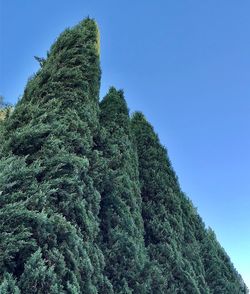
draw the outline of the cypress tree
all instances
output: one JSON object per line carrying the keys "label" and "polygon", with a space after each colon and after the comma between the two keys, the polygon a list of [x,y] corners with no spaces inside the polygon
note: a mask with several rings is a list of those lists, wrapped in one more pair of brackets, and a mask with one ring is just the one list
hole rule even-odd
{"label": "cypress tree", "polygon": [[100,104],[101,111],[100,122],[105,132],[104,144],[102,146],[103,155],[107,160],[108,170],[104,180],[105,186],[102,196],[100,216],[101,220],[101,242],[104,254],[106,258],[106,272],[113,285],[115,293],[147,293],[148,282],[143,275],[144,269],[147,259],[143,236],[144,230],[141,212],[141,201],[140,188],[138,174],[138,166],[137,157],[131,135],[129,113],[122,91],[118,91],[112,87]]}
{"label": "cypress tree", "polygon": [[143,203],[142,210],[145,227],[145,241],[152,261],[157,262],[164,276],[165,282],[165,293],[206,293],[200,291],[194,270],[189,260],[183,255],[182,244],[184,241],[184,226],[182,216],[181,202],[179,185],[177,179],[167,155],[165,148],[161,146],[159,140],[152,127],[145,119],[141,113],[134,113],[132,120],[132,128],[136,140],[139,162],[139,170],[141,185]]}
{"label": "cypress tree", "polygon": [[[100,195],[93,184],[99,173],[94,167],[103,164],[99,154],[95,149],[95,138],[98,134],[98,99],[100,83],[99,48],[99,37],[96,23],[90,19],[86,19],[77,26],[62,33],[50,50],[39,71],[28,83],[23,96],[17,105],[14,112],[5,123],[4,133],[5,141],[2,154],[2,175],[0,187],[1,194],[0,219],[1,232],[4,236],[0,241],[0,246],[4,255],[1,259],[0,279],[6,271],[16,277],[19,286],[23,292],[30,283],[36,286],[41,293],[50,293],[53,285],[53,293],[112,293],[112,286],[103,274],[104,258],[96,242],[98,232]],[[30,270],[35,263],[41,269],[36,273]]]}
{"label": "cypress tree", "polygon": [[217,241],[214,235],[207,231],[202,220],[191,202],[181,190],[177,179],[167,155],[167,151],[161,145],[158,138],[152,127],[145,119],[141,113],[135,113],[132,119],[132,129],[136,140],[139,162],[139,170],[143,201],[142,208],[145,227],[145,238],[151,259],[157,262],[167,282],[165,293],[243,293],[247,293],[246,286],[237,272],[232,265],[230,260]]}

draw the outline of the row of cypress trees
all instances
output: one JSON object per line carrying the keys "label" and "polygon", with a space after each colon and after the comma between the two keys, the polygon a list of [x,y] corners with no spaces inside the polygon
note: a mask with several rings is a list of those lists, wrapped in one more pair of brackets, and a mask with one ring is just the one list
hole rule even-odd
{"label": "row of cypress trees", "polygon": [[88,18],[76,26],[63,32],[52,47],[46,59],[41,64],[41,68],[28,82],[22,98],[17,104],[14,111],[0,125],[1,144],[0,149],[0,294],[21,293],[108,293],[140,293],[217,293],[226,294],[247,293],[247,288],[213,233],[211,229],[207,229],[188,198],[182,192],[168,156],[153,128],[146,120],[142,113],[135,113],[131,118],[123,93],[112,87],[99,104],[100,68],[99,34],[96,22]]}

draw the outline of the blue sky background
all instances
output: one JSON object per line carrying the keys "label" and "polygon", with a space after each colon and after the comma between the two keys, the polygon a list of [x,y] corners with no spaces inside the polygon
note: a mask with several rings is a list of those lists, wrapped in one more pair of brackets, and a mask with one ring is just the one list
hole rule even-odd
{"label": "blue sky background", "polygon": [[45,57],[48,49],[62,30],[75,24],[88,15],[95,18],[99,25],[101,34],[102,96],[107,92],[110,85],[123,88],[131,111],[141,110],[154,126],[162,142],[168,149],[170,157],[183,189],[192,200],[206,224],[214,229],[219,240],[230,256],[241,275],[250,287],[250,122],[250,1],[214,0],[205,1],[195,0],[122,1],[46,0],[0,0],[0,93],[10,102],[15,103],[22,93],[28,78],[40,67],[32,56]]}

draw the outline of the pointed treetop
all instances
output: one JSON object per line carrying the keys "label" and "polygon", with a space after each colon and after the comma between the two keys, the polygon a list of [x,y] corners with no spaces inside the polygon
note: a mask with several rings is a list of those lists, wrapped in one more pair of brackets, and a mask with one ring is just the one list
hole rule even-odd
{"label": "pointed treetop", "polygon": [[143,130],[146,131],[148,137],[149,135],[152,140],[154,140],[150,143],[159,144],[160,144],[160,141],[158,135],[155,131],[153,126],[148,122],[146,118],[142,112],[137,111],[132,114],[131,122],[135,129],[137,129],[138,126],[141,131]]}
{"label": "pointed treetop", "polygon": [[104,97],[100,104],[102,111],[102,116],[104,116],[107,121],[113,120],[118,116],[116,115],[124,114],[128,119],[129,112],[126,101],[124,97],[124,95],[123,90],[118,90],[114,87],[110,87],[108,94]]}
{"label": "pointed treetop", "polygon": [[95,20],[88,17],[81,21],[76,25],[70,28],[67,28],[65,31],[60,34],[55,43],[51,46],[51,50],[48,54],[48,56],[55,54],[66,48],[67,49],[73,46],[71,45],[76,43],[78,43],[78,47],[84,44],[94,48],[95,53],[99,58],[100,54],[100,35],[98,26]]}
{"label": "pointed treetop", "polygon": [[141,121],[139,120],[147,122],[145,117],[143,113],[139,111],[134,112],[132,115],[132,119],[134,120],[136,120]]}
{"label": "pointed treetop", "polygon": [[84,19],[84,20],[79,23],[80,26],[82,26],[90,31],[94,33],[95,38],[95,46],[98,56],[100,56],[100,33],[98,25],[96,21],[88,16],[88,17]]}

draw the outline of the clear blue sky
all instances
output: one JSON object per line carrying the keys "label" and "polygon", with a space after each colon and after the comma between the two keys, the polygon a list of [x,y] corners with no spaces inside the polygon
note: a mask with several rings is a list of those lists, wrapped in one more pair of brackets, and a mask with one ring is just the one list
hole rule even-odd
{"label": "clear blue sky", "polygon": [[23,91],[28,77],[38,69],[38,64],[32,56],[45,56],[48,49],[59,33],[67,27],[75,24],[88,15],[95,18],[99,24],[101,35],[102,84],[101,95],[103,96],[111,85],[124,89],[130,109],[143,111],[158,133],[162,142],[168,149],[170,157],[183,189],[192,200],[207,225],[214,229],[220,242],[247,283],[250,287],[250,52],[250,0],[212,0],[207,1],[193,0],[123,1],[45,0],[41,1],[27,0],[0,0],[0,45],[0,93],[10,102],[15,103]]}

